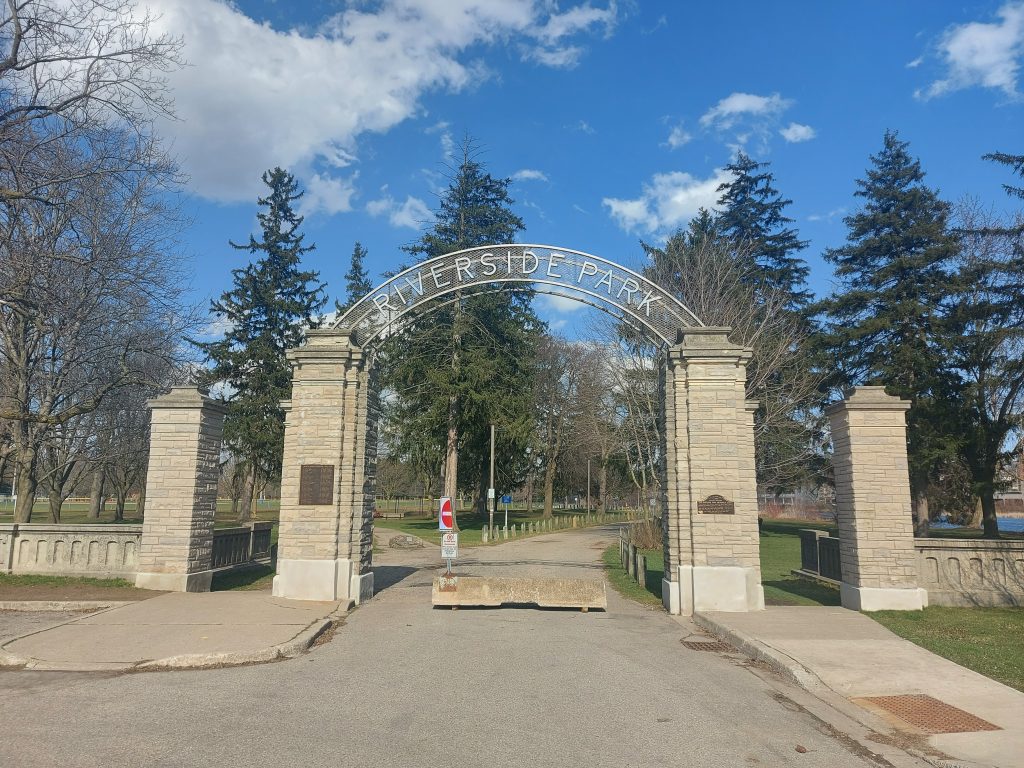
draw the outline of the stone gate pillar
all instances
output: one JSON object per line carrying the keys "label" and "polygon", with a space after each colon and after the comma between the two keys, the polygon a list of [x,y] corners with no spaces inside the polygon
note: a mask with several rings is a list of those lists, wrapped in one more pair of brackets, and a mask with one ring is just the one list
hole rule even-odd
{"label": "stone gate pillar", "polygon": [[913,535],[906,440],[905,414],[911,403],[886,394],[883,387],[857,387],[842,401],[825,409],[831,426],[842,574],[841,597],[843,606],[855,610],[918,610],[927,605],[927,591],[917,587],[917,569]]}
{"label": "stone gate pillar", "polygon": [[150,401],[151,417],[150,453],[146,485],[146,506],[139,550],[136,587],[172,591],[209,591],[212,575],[212,545],[225,406],[196,388],[176,387],[167,394]]}
{"label": "stone gate pillar", "polygon": [[273,595],[285,598],[328,601],[350,599],[359,602],[372,596],[372,510],[376,455],[377,396],[374,381],[363,353],[346,330],[323,329],[308,331],[306,344],[287,353],[293,369],[291,401],[284,403],[286,415],[277,570],[273,583]]}
{"label": "stone gate pillar", "polygon": [[753,412],[758,405],[745,401],[746,365],[751,352],[728,341],[728,328],[692,328],[680,333],[680,342],[669,350],[664,374],[665,508],[666,575],[663,585],[663,600],[670,613],[690,615],[696,611],[746,611],[764,608],[760,569],[756,487],[753,442]]}

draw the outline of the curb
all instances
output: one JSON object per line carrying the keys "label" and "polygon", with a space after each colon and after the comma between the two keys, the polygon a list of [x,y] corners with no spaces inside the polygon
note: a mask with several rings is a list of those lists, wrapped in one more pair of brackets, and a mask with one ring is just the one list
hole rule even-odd
{"label": "curb", "polygon": [[695,613],[692,618],[695,624],[733,645],[739,650],[756,661],[764,663],[789,681],[813,693],[833,692],[818,676],[788,655],[746,634],[726,627],[704,614]]}
{"label": "curb", "polygon": [[[270,647],[251,651],[198,654],[184,654],[155,660],[126,663],[83,662],[79,663],[50,662],[16,656],[0,648],[0,668],[43,671],[80,672],[143,672],[217,668],[264,663],[294,657],[307,650],[321,634],[341,620],[354,606],[354,601],[350,600],[341,604],[327,616],[313,621],[289,640]],[[21,638],[13,638],[6,642],[12,642]],[[117,605],[107,604],[111,608]]]}
{"label": "curb", "polygon": [[0,611],[42,612],[55,611],[73,612],[78,611],[95,610],[120,607],[132,604],[139,601],[88,600],[49,601],[28,600],[22,601],[0,601]]}

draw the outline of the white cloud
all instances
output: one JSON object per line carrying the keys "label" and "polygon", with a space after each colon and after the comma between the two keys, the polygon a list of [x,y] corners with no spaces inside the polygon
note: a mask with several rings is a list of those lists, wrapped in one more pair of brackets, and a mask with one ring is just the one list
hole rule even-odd
{"label": "white cloud", "polygon": [[[383,0],[375,4],[354,3],[313,30],[279,29],[254,21],[227,0],[143,0],[157,18],[158,31],[183,37],[188,65],[169,77],[179,119],[164,121],[161,127],[198,195],[221,202],[250,201],[261,191],[260,173],[276,164],[291,169],[306,183],[318,173],[320,184],[328,188],[338,169],[357,161],[357,138],[368,132],[383,132],[420,113],[420,99],[427,91],[457,91],[480,84],[480,46],[529,45],[550,53],[571,47],[569,38],[603,24],[606,33],[612,29],[616,14],[614,3],[602,11],[587,3],[553,14],[551,4],[527,0]],[[334,208],[343,210],[343,198],[335,189]],[[550,65],[567,66],[551,53]]]}
{"label": "white cloud", "polygon": [[813,222],[824,220],[830,222],[835,218],[846,213],[846,207],[838,207],[824,214],[814,214],[808,215],[807,220]]}
{"label": "white cloud", "polygon": [[693,136],[681,126],[675,126],[671,130],[667,140],[667,145],[672,149],[676,149],[686,144],[692,140]]}
{"label": "white cloud", "polygon": [[606,36],[610,35],[614,28],[617,18],[617,11],[614,1],[606,8],[595,8],[589,3],[572,8],[563,13],[553,13],[543,25],[538,26],[531,32],[538,44],[527,48],[522,58],[536,61],[546,66],[557,68],[571,68],[577,65],[584,51],[579,45],[562,45],[563,40],[593,27],[603,27]]}
{"label": "white cloud", "polygon": [[908,68],[917,68],[923,63],[924,57],[920,56],[908,62],[905,66]]}
{"label": "white cloud", "polygon": [[638,232],[650,234],[665,234],[686,224],[702,207],[710,209],[715,205],[719,196],[718,186],[731,180],[731,174],[722,169],[716,169],[709,178],[701,179],[684,172],[671,172],[654,175],[649,183],[643,185],[640,197],[633,199],[603,198],[603,202],[618,225],[627,232]]}
{"label": "white cloud", "polygon": [[808,125],[792,122],[787,126],[779,131],[780,135],[789,143],[797,143],[807,141],[816,137],[816,132],[814,128]]}
{"label": "white cloud", "polygon": [[534,169],[521,169],[512,174],[512,179],[520,181],[534,180],[541,181],[548,181],[548,177],[542,171]]}
{"label": "white cloud", "polygon": [[358,176],[357,172],[346,178],[314,173],[305,180],[305,192],[299,204],[299,212],[305,216],[321,212],[329,215],[346,212],[352,210],[351,201],[356,192],[354,182]]}
{"label": "white cloud", "polygon": [[596,130],[586,121],[581,119],[577,124],[565,126],[571,130],[572,130],[584,133],[590,135],[595,134]]}
{"label": "white cloud", "polygon": [[542,307],[552,312],[567,314],[582,309],[585,305],[578,300],[565,296],[542,293],[538,295],[538,301]]}
{"label": "white cloud", "polygon": [[390,196],[385,188],[381,191],[385,194],[380,198],[369,202],[366,207],[367,212],[374,217],[387,215],[390,224],[395,227],[405,227],[413,229],[420,229],[431,217],[430,209],[421,199],[411,196],[407,196],[404,202],[400,203]]}
{"label": "white cloud", "polygon": [[721,100],[700,118],[701,125],[706,128],[715,127],[723,130],[731,128],[736,122],[738,118],[745,116],[763,116],[768,117],[778,115],[791,105],[791,100],[785,99],[778,93],[767,96],[738,92],[734,92]]}
{"label": "white cloud", "polygon": [[1002,6],[997,13],[1002,21],[993,23],[971,22],[949,28],[938,43],[938,50],[947,67],[946,77],[935,81],[926,89],[915,94],[918,98],[927,99],[974,86],[999,89],[1014,100],[1020,97],[1017,87],[1017,78],[1024,49],[1024,2],[1010,2]]}

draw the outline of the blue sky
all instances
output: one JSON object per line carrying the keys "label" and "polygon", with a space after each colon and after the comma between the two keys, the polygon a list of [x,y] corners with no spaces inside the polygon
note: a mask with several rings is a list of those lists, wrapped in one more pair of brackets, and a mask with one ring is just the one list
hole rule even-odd
{"label": "blue sky", "polygon": [[[350,2],[264,0],[144,0],[160,15],[159,26],[183,37],[189,66],[171,77],[178,118],[159,127],[189,178],[185,251],[193,264],[195,297],[204,303],[230,285],[230,269],[243,265],[244,254],[230,250],[226,240],[244,241],[254,228],[260,173],[275,164],[292,169],[307,190],[305,232],[318,248],[307,260],[337,293],[355,240],[366,245],[374,277],[404,261],[401,250],[429,221],[452,149],[467,132],[481,145],[490,172],[515,179],[511,191],[527,227],[521,240],[576,248],[636,267],[642,260],[639,239],[656,242],[687,221],[700,205],[713,205],[723,168],[738,148],[771,164],[779,191],[794,201],[788,212],[808,246],[812,290],[828,292],[832,273],[819,254],[845,241],[842,216],[856,209],[855,184],[889,128],[898,130],[947,200],[971,194],[1002,211],[1012,207],[999,185],[1012,180],[1006,170],[980,159],[986,151],[1024,152],[1024,2],[617,2],[548,2],[544,0],[396,0]],[[543,313],[558,326],[576,315],[566,304],[547,302]]]}

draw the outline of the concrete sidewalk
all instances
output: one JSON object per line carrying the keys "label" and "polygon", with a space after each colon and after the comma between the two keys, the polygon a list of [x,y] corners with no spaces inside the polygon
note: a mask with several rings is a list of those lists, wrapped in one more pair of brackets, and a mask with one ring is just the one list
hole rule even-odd
{"label": "concrete sidewalk", "polygon": [[[760,613],[708,613],[693,617],[698,624],[806,688],[831,705],[867,724],[887,723],[895,730],[926,746],[920,751],[939,765],[946,765],[941,756],[952,758],[958,766],[1024,767],[1024,694],[938,656],[899,637],[865,615],[839,607],[771,607]],[[924,694],[988,722],[1001,730],[930,735],[864,698]],[[913,705],[920,712],[921,703]]]}
{"label": "concrete sidewalk", "polygon": [[63,620],[0,643],[0,667],[19,667],[42,670],[75,671],[135,671],[168,668],[193,668],[263,662],[294,655],[308,647],[316,637],[349,609],[349,603],[292,601],[273,597],[267,592],[225,592],[207,593],[170,593],[147,600],[86,614],[64,614]]}

